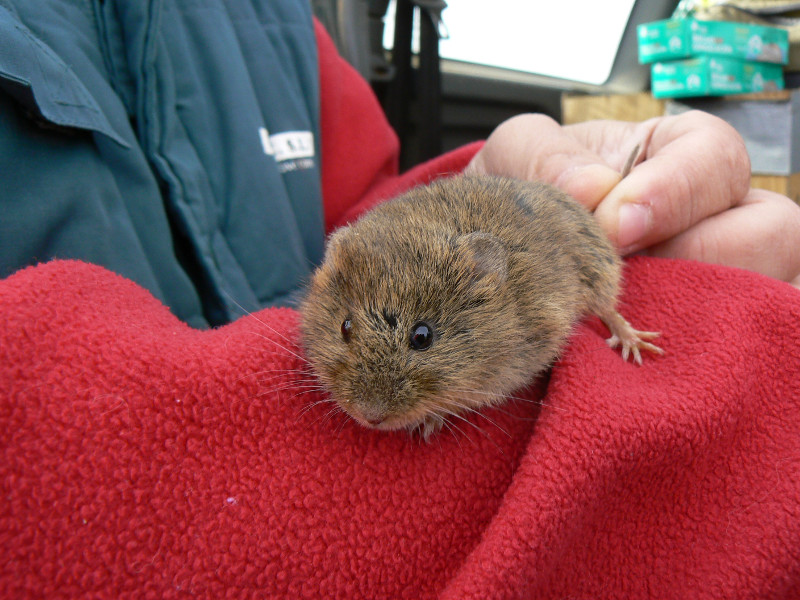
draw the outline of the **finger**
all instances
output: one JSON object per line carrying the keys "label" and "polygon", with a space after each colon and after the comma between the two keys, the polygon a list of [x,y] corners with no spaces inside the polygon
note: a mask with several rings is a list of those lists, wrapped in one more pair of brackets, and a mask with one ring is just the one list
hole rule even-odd
{"label": "finger", "polygon": [[594,212],[598,221],[623,254],[634,252],[651,245],[667,240],[710,216],[719,213],[742,200],[749,188],[750,166],[744,143],[734,129],[722,120],[705,113],[696,111],[653,121],[654,126],[646,144],[644,161],[634,167],[631,173],[603,199]]}
{"label": "finger", "polygon": [[619,168],[612,167],[599,155],[588,148],[555,121],[545,115],[525,114],[510,119],[498,126],[488,139],[484,147],[473,160],[468,170],[475,172],[502,175],[523,179],[544,181],[557,187],[574,197],[591,210],[601,201],[620,180]]}
{"label": "finger", "polygon": [[584,147],[600,157],[617,172],[622,172],[623,167],[630,155],[631,150],[636,146],[640,146],[640,151],[637,156],[640,161],[648,144],[653,131],[663,117],[658,117],[642,122],[633,122],[602,120],[587,121],[564,126],[564,132],[574,139],[580,146]]}
{"label": "finger", "polygon": [[774,192],[753,189],[736,207],[708,218],[669,240],[649,248],[644,252],[648,255],[691,259],[752,270],[788,282],[800,283],[800,207],[788,198]]}

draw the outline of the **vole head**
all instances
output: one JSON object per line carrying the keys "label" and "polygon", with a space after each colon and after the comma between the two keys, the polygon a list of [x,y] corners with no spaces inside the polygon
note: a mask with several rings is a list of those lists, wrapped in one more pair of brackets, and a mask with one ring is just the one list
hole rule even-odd
{"label": "vole head", "polygon": [[347,414],[365,426],[388,430],[421,427],[426,435],[455,413],[487,404],[525,383],[530,375],[530,354],[521,361],[520,346],[525,346],[524,329],[508,286],[510,254],[501,242],[490,234],[446,232],[420,224],[407,230],[388,230],[369,218],[338,231],[329,242],[324,262],[315,274],[301,309],[303,337],[307,357],[320,380]]}

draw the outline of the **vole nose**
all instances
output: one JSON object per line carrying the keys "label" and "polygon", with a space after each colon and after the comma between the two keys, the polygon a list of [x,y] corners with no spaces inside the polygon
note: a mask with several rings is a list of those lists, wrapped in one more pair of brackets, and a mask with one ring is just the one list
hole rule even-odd
{"label": "vole nose", "polygon": [[370,417],[366,418],[366,420],[370,425],[375,426],[379,425],[384,421],[384,417]]}

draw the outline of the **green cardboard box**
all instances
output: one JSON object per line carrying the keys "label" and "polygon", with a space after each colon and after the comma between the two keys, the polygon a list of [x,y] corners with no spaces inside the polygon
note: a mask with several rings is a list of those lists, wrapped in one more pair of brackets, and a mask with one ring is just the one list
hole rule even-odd
{"label": "green cardboard box", "polygon": [[699,56],[689,59],[654,63],[651,67],[651,89],[655,98],[678,97],[711,96],[757,92],[784,89],[783,71],[780,65],[747,61],[722,56]]}
{"label": "green cardboard box", "polygon": [[685,58],[701,54],[723,56],[745,60],[781,64],[786,64],[788,60],[788,32],[781,28],[723,21],[704,21],[693,19],[674,19],[642,24],[637,29],[639,49],[639,62],[643,64],[652,62]]}

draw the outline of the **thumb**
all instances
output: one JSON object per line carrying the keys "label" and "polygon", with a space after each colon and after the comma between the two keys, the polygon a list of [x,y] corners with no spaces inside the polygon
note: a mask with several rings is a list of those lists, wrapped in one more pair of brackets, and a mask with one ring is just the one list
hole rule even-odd
{"label": "thumb", "polygon": [[646,159],[639,163],[601,202],[594,213],[601,226],[624,255],[668,240],[707,218],[722,212],[741,201],[749,190],[750,166],[744,143],[732,127],[720,119],[704,113],[692,112],[675,117],[667,117],[649,121],[653,128],[645,151]]}

